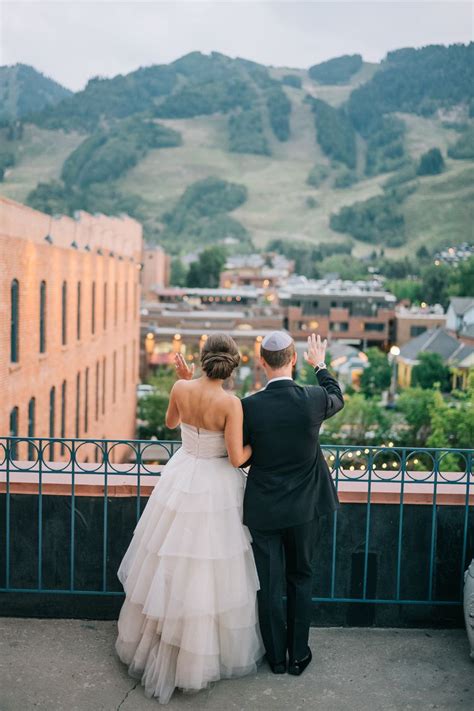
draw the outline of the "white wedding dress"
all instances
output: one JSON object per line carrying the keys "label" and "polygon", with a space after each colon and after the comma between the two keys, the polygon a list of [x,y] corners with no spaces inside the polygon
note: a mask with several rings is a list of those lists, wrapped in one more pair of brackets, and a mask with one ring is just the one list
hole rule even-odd
{"label": "white wedding dress", "polygon": [[209,431],[182,424],[182,446],[164,468],[135,529],[133,537],[117,572],[127,595],[119,616],[116,650],[121,660],[128,665],[130,675],[141,679],[146,695],[166,704],[176,688],[188,691],[196,691],[219,679],[246,675],[254,671],[264,652],[257,620],[256,595],[259,584],[248,530],[242,523],[242,505],[245,482],[243,473],[232,467],[227,457],[223,433]]}

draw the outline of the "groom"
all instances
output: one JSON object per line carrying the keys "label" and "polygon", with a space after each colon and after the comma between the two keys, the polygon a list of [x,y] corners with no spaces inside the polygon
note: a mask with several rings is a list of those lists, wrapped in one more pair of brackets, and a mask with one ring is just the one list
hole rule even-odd
{"label": "groom", "polygon": [[[292,380],[292,373],[297,357],[293,340],[286,332],[276,331],[266,336],[261,345],[261,362],[269,382],[264,389],[242,400],[244,415],[244,442],[253,446],[244,501],[244,522],[250,529],[254,554],[260,581],[258,600],[260,627],[270,667],[274,673],[281,674],[287,670],[287,653],[289,658],[288,673],[299,676],[313,659],[308,643],[312,603],[312,558],[318,517],[333,511],[338,505],[337,494],[319,444],[319,432],[322,422],[342,409],[344,405],[342,393],[337,381],[327,372],[325,360],[327,342],[313,335],[309,338],[305,359],[314,369],[319,385],[299,386]],[[286,616],[282,599],[286,592],[287,600]]]}

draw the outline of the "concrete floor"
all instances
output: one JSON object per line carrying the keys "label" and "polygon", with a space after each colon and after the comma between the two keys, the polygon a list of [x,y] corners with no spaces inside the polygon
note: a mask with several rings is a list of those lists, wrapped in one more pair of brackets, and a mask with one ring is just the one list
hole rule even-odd
{"label": "concrete floor", "polygon": [[[463,630],[414,630],[351,628],[317,628],[310,632],[314,661],[301,677],[274,676],[264,663],[256,674],[242,679],[216,683],[208,690],[189,695],[176,692],[167,708],[171,711],[303,711],[389,711],[437,709],[441,711],[474,710],[474,664],[469,658],[467,639]],[[0,618],[0,711],[148,711],[160,708],[156,701],[145,698],[141,686],[128,677],[126,670],[114,655],[115,623],[106,621],[50,620]]]}

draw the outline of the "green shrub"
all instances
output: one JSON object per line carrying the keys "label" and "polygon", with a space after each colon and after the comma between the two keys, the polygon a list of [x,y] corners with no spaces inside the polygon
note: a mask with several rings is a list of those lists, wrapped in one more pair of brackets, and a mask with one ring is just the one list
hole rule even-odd
{"label": "green shrub", "polygon": [[288,74],[283,76],[281,80],[282,84],[286,85],[291,87],[300,89],[302,86],[302,81],[300,76],[292,74]]}
{"label": "green shrub", "polygon": [[315,124],[317,132],[317,138],[318,142],[325,154],[332,159],[344,163],[349,169],[354,169],[356,165],[356,147],[355,132],[351,124],[343,110],[334,108],[325,102],[319,99],[310,98],[309,102],[315,117]]}
{"label": "green shrub", "polygon": [[229,116],[228,123],[229,151],[239,153],[247,153],[259,155],[270,155],[270,149],[265,135],[261,113],[256,109],[252,109],[238,112]]}
{"label": "green shrub", "polygon": [[474,126],[469,126],[459,137],[455,144],[451,145],[448,149],[448,157],[455,159],[474,159]]}
{"label": "green shrub", "polygon": [[348,82],[351,77],[362,67],[363,60],[359,53],[354,55],[346,55],[328,60],[319,64],[311,66],[308,71],[310,78],[322,84],[342,84]]}
{"label": "green shrub", "polygon": [[310,171],[306,180],[307,184],[317,188],[328,178],[330,174],[330,170],[328,166],[324,165],[315,165]]}
{"label": "green shrub", "polygon": [[417,170],[417,174],[421,176],[428,175],[434,175],[442,173],[445,167],[445,162],[439,148],[432,148],[421,156]]}

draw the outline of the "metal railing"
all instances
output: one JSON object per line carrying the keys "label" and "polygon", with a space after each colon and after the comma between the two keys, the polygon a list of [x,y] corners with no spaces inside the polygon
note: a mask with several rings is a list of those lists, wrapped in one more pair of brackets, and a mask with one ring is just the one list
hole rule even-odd
{"label": "metal railing", "polygon": [[[313,602],[408,604],[413,605],[459,605],[462,595],[463,573],[474,548],[473,476],[472,467],[474,450],[344,446],[328,445],[322,448],[342,500],[352,503],[358,518],[348,522],[348,507],[344,504],[326,521],[324,549],[327,556],[327,576]],[[66,439],[0,437],[0,593],[47,593],[77,595],[117,596],[123,594],[113,575],[162,466],[181,447],[178,441]],[[44,572],[45,540],[45,526],[58,514],[44,513],[45,502],[54,493],[66,498],[69,507],[62,555],[69,569],[59,584],[47,585]],[[78,542],[77,525],[84,517],[78,505],[79,496],[92,496],[96,502],[92,521],[101,513],[101,539],[87,554],[96,561],[96,576],[92,585],[77,585],[77,559],[79,551],[84,558],[83,543]],[[18,583],[15,567],[24,551],[19,553],[17,540],[25,534],[35,544],[34,573],[27,584]],[[348,562],[347,535],[349,522],[359,561],[359,574],[351,590],[340,569]],[[384,556],[390,559],[390,580],[384,582],[380,596],[374,589],[370,562],[385,549]],[[129,506],[128,529],[116,528],[111,536],[110,506],[118,499]],[[441,550],[438,536],[443,509],[449,513],[448,528],[457,541],[447,557]],[[24,524],[15,524],[19,497],[28,496],[31,504]],[[414,565],[416,569],[416,595],[407,583],[404,569]],[[434,581],[440,577],[449,581],[449,596],[434,590]],[[382,526],[373,518],[380,505],[391,507]],[[382,531],[388,530],[384,546]],[[111,555],[112,543],[118,551]],[[411,560],[418,555],[419,564]]]}

